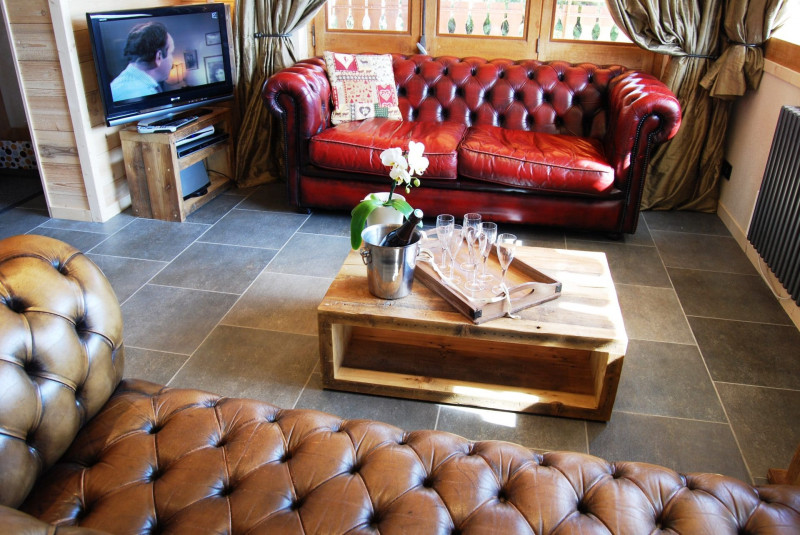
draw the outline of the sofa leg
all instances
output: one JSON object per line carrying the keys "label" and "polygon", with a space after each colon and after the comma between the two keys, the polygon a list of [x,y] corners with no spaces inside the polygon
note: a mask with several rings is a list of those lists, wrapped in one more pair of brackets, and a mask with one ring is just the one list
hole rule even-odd
{"label": "sofa leg", "polygon": [[800,446],[798,446],[789,465],[788,469],[782,469],[770,468],[768,471],[768,483],[774,484],[800,485]]}
{"label": "sofa leg", "polygon": [[623,238],[624,234],[621,232],[610,232],[605,235],[609,238],[614,241],[621,241]]}

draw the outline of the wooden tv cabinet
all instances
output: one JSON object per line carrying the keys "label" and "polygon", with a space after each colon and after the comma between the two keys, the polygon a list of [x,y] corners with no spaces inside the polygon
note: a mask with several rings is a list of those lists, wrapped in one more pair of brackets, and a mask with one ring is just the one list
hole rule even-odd
{"label": "wooden tv cabinet", "polygon": [[[231,110],[227,108],[209,108],[210,112],[173,132],[139,133],[135,125],[127,127],[120,131],[124,162],[131,196],[133,214],[140,217],[178,222],[184,221],[188,215],[213,199],[229,187],[233,179],[233,151],[231,121]],[[207,194],[184,200],[180,177],[180,171],[202,160],[205,162],[210,182]],[[229,133],[228,139],[203,148],[183,157],[177,157],[176,142],[212,124],[217,132]]]}

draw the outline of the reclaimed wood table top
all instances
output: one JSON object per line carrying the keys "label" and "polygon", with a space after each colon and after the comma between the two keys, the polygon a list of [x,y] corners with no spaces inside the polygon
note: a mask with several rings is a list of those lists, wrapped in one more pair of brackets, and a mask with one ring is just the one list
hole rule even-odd
{"label": "reclaimed wood table top", "polygon": [[614,285],[604,253],[534,247],[518,246],[515,255],[538,270],[563,284],[562,294],[559,298],[521,311],[518,319],[503,317],[479,325],[475,325],[434,292],[416,280],[409,296],[396,300],[386,300],[375,297],[368,292],[365,268],[358,251],[351,251],[317,311],[323,314],[345,317],[350,321],[367,325],[382,320],[391,320],[392,324],[407,330],[455,335],[486,337],[535,336],[542,344],[549,340],[554,344],[580,348],[586,340],[596,349],[599,342],[606,350],[615,350],[609,346],[617,345],[624,349],[627,345],[627,339]]}

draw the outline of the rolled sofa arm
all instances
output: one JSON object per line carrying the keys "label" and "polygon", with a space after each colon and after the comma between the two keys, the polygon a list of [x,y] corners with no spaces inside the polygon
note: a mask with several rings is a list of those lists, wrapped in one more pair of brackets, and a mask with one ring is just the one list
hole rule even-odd
{"label": "rolled sofa arm", "polygon": [[35,535],[39,534],[44,535],[107,535],[107,533],[93,529],[71,526],[55,526],[37,519],[30,515],[12,508],[0,505],[0,524],[4,533]]}
{"label": "rolled sofa arm", "polygon": [[681,109],[677,98],[664,84],[652,75],[635,71],[629,71],[613,79],[610,84],[608,129],[605,139],[605,153],[615,171],[616,187],[625,192],[628,208],[622,232],[632,232],[636,227],[643,186],[647,171],[647,164],[653,148],[675,136],[681,124]]}
{"label": "rolled sofa arm", "polygon": [[299,171],[304,157],[308,154],[308,144],[311,137],[330,126],[330,116],[331,90],[323,60],[317,57],[303,60],[274,74],[265,83],[262,89],[262,98],[272,114],[280,122],[283,138],[283,161],[289,201],[297,208],[301,208],[299,194]]}
{"label": "rolled sofa arm", "polygon": [[331,90],[327,76],[324,61],[320,58],[310,58],[301,61],[276,73],[265,82],[261,96],[275,116],[285,116],[285,120],[293,122],[292,131],[297,131],[302,137],[309,138],[330,124],[330,102]]}

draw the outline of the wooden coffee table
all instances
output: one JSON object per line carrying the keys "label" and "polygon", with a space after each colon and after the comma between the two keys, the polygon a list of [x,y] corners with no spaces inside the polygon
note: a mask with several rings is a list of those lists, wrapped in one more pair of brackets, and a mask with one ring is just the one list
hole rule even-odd
{"label": "wooden coffee table", "polygon": [[519,246],[515,255],[545,274],[563,283],[561,298],[519,312],[522,319],[501,318],[475,325],[417,279],[409,296],[398,300],[382,300],[369,294],[365,268],[357,251],[351,252],[318,308],[320,354],[324,385],[330,389],[532,413],[607,421],[611,415],[627,343],[621,312],[604,253]]}

